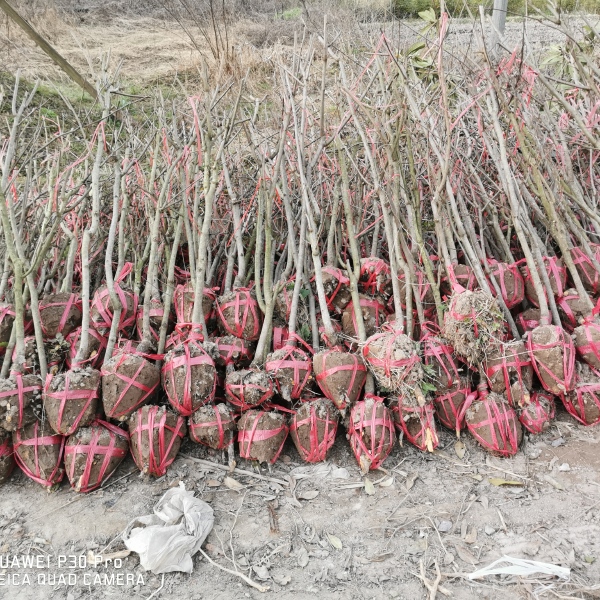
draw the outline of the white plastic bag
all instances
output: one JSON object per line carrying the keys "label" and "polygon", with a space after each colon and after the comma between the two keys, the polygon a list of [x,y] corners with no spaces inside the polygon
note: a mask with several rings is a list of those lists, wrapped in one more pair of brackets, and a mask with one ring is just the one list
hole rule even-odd
{"label": "white plastic bag", "polygon": [[214,519],[213,509],[206,502],[194,497],[193,492],[186,491],[184,484],[180,482],[180,487],[168,490],[154,507],[154,514],[140,517],[130,522],[123,534],[124,545],[130,550],[139,554],[142,567],[156,574],[178,571],[191,573],[193,569],[192,557],[199,549],[213,527]]}
{"label": "white plastic bag", "polygon": [[491,563],[491,564],[468,575],[469,580],[481,578],[490,575],[503,574],[521,576],[529,576],[538,573],[548,575],[552,575],[562,579],[569,579],[571,569],[548,563],[511,557],[507,556],[503,557]]}

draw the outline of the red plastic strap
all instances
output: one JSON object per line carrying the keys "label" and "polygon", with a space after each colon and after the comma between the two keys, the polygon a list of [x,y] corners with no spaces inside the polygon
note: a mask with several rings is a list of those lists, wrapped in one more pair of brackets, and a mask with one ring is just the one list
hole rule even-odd
{"label": "red plastic strap", "polygon": [[[560,396],[567,411],[579,422],[585,426],[592,426],[600,423],[600,383],[579,384],[570,394],[564,394]],[[589,422],[585,419],[586,411],[585,405],[588,400],[595,404],[599,412],[599,416],[593,421]]]}
{"label": "red plastic strap", "polygon": [[[488,259],[488,264],[492,266],[491,273],[494,277],[500,288],[502,297],[507,307],[510,309],[518,305],[524,300],[525,290],[524,280],[519,270],[517,262],[510,265],[498,262],[493,259]],[[505,278],[507,273],[510,273],[513,277],[514,288],[511,296],[509,297]],[[495,294],[495,289],[492,284],[491,289],[492,293]]]}
{"label": "red plastic strap", "polygon": [[289,338],[289,329],[285,327],[273,327],[273,347],[274,351],[281,349],[285,345]]}
{"label": "red plastic strap", "polygon": [[[60,469],[66,438],[58,434],[39,436],[39,422],[35,422],[33,436],[27,439],[22,439],[22,434],[23,430],[17,430],[14,434],[14,456],[18,465],[27,476],[38,483],[46,487],[50,487],[61,481],[65,473]],[[59,446],[58,457],[55,467],[47,479],[42,479],[39,463],[39,457],[40,449],[46,446]],[[22,446],[29,446],[33,447],[34,457],[35,472],[30,470],[17,451]]]}
{"label": "red plastic strap", "polygon": [[[430,403],[423,406],[411,407],[403,406],[401,398],[399,396],[398,401],[392,410],[397,413],[396,425],[404,434],[407,440],[422,451],[428,450],[427,443],[427,432],[430,431],[431,442],[434,450],[439,444],[439,439],[435,422],[434,413],[434,406]],[[420,427],[416,435],[411,434],[406,422],[405,417],[415,415],[419,422]]]}
{"label": "red plastic strap", "polygon": [[[443,425],[450,429],[454,429],[457,433],[465,427],[465,416],[461,409],[466,401],[473,393],[469,386],[462,388],[457,388],[436,396],[434,401],[438,418]],[[455,399],[462,394],[463,397],[459,403]]]}
{"label": "red plastic strap", "polygon": [[565,317],[563,324],[565,328],[568,332],[572,333],[574,329],[578,324],[577,317],[573,311],[569,303],[570,300],[579,299],[579,295],[576,293],[572,294],[564,295],[556,298],[556,302],[562,311]]}
{"label": "red plastic strap", "polygon": [[[546,391],[553,392],[547,386],[545,380],[542,376],[542,372],[550,376],[558,385],[563,387],[565,392],[571,390],[574,384],[575,366],[575,351],[573,342],[569,335],[568,337],[562,328],[554,326],[559,335],[557,341],[545,344],[534,343],[531,335],[527,335],[527,348],[532,360],[532,365],[542,385]],[[563,365],[563,380],[558,377],[544,365],[537,361],[535,355],[536,351],[550,350],[557,347],[562,347]]]}
{"label": "red plastic strap", "polygon": [[383,259],[371,257],[361,261],[360,274],[360,284],[366,294],[367,293],[372,295],[384,291],[379,288],[378,281],[381,275],[390,277],[390,267]]}
{"label": "red plastic strap", "polygon": [[[445,374],[448,381],[447,387],[452,387],[459,378],[458,369],[454,360],[454,348],[448,344],[444,344],[441,340],[428,336],[424,337],[426,338],[422,338],[423,348],[423,361],[425,365],[431,365],[431,359],[435,359]],[[449,365],[453,372],[450,371],[447,365]]]}
{"label": "red plastic strap", "polygon": [[[311,463],[318,462],[325,460],[328,451],[334,443],[338,425],[337,419],[330,419],[328,412],[326,418],[319,418],[316,413],[316,407],[311,404],[309,416],[299,421],[296,413],[293,419],[290,428],[291,431],[296,433],[295,441],[297,442],[297,448],[302,458],[306,461]],[[300,428],[305,426],[309,426],[309,449],[303,446],[297,433]],[[319,440],[319,424],[324,423],[323,439]]]}
{"label": "red plastic strap", "polygon": [[36,391],[42,391],[42,385],[24,386],[22,373],[16,372],[11,372],[11,376],[16,382],[18,388],[0,392],[0,398],[12,397],[16,395],[18,400],[19,418],[17,429],[23,428],[24,409],[25,409],[24,403],[25,399],[24,397],[25,393]]}
{"label": "red plastic strap", "polygon": [[485,375],[490,381],[496,373],[500,371],[502,372],[507,397],[510,404],[514,406],[511,390],[510,376],[509,369],[513,369],[516,373],[520,387],[525,390],[527,389],[523,381],[523,368],[532,366],[531,356],[525,351],[526,360],[519,359],[519,354],[516,350],[516,345],[502,345],[502,362],[492,365],[485,364]]}
{"label": "red plastic strap", "polygon": [[112,357],[116,357],[120,354],[124,353],[144,358],[150,361],[158,361],[164,359],[165,354],[154,354],[141,352],[137,350],[138,342],[128,339],[120,338],[114,348]]}
{"label": "red plastic strap", "polygon": [[[374,298],[359,298],[359,306],[364,309],[366,308],[369,312],[374,313],[376,325],[378,328],[382,320],[381,318],[382,314],[385,314],[385,304]],[[358,329],[353,301],[350,301],[345,310],[349,312],[355,333],[357,333]]]}
{"label": "red plastic strap", "polygon": [[[331,294],[330,297],[326,298],[326,304],[329,309],[332,307],[334,300],[342,286],[343,285],[348,285],[350,281],[343,273],[341,270],[334,267],[329,266],[325,266],[320,270],[324,273],[328,274],[337,279],[338,283],[335,289]],[[311,279],[311,282],[315,280],[314,275]]]}
{"label": "red plastic strap", "polygon": [[[530,432],[534,434],[538,434],[543,432],[545,424],[555,417],[555,412],[554,397],[550,394],[539,392],[534,392],[531,396],[530,402],[519,412],[518,418],[522,425]],[[549,403],[549,413],[539,399],[543,398]]]}
{"label": "red plastic strap", "polygon": [[584,323],[584,330],[587,343],[576,347],[577,352],[585,359],[588,354],[592,354],[600,363],[600,341],[594,341],[591,337],[591,330],[595,330],[600,336],[600,324],[587,321],[589,322]]}
{"label": "red plastic strap", "polygon": [[[270,384],[268,388],[255,384],[250,383],[232,384],[226,382],[225,387],[225,391],[228,401],[239,408],[243,411],[258,407],[273,396],[273,390],[272,383],[269,379]],[[254,404],[250,404],[246,403],[245,397],[247,389],[257,389],[263,393],[260,399]]]}
{"label": "red plastic strap", "polygon": [[[65,306],[58,327],[58,332],[62,332],[66,324],[70,311],[73,306],[82,310],[82,299],[76,294],[71,293],[66,303],[64,300],[52,302],[44,302],[44,300],[40,301],[39,306],[40,312],[48,308],[55,306]],[[42,320],[41,326],[43,334],[47,335],[47,331]]]}
{"label": "red plastic strap", "polygon": [[[189,282],[182,285],[178,285],[175,289],[173,297],[174,305],[177,321],[185,324],[191,320],[195,298],[195,294],[192,284]],[[203,296],[208,298],[214,303],[216,299],[216,295],[214,289],[208,288],[203,288]],[[215,316],[214,304],[213,307],[209,313],[204,315],[205,324]]]}
{"label": "red plastic strap", "polygon": [[[269,361],[266,362],[265,367],[266,371],[274,374],[278,390],[280,390],[280,383],[277,377],[278,371],[285,369],[293,369],[293,380],[294,384],[292,388],[291,395],[291,399],[297,399],[310,379],[312,368],[311,361],[307,355],[300,349],[294,346],[286,345],[284,348],[285,353],[283,358]],[[301,371],[304,371],[304,376],[301,375]],[[299,358],[294,357],[294,355],[299,356]]]}
{"label": "red plastic strap", "polygon": [[[96,328],[103,328],[110,329],[111,327],[114,314],[109,308],[110,298],[110,293],[108,287],[104,287],[96,291],[91,305],[96,309],[101,320],[93,323]],[[115,281],[114,290],[118,297],[123,308],[122,309],[119,321],[119,331],[124,331],[135,324],[138,305],[138,295],[129,291],[126,292],[133,298],[133,306],[131,315],[127,316],[128,310],[128,306],[126,294]]]}
{"label": "red plastic strap", "polygon": [[[128,448],[120,448],[116,447],[116,435],[122,436],[125,440],[129,441],[129,435],[124,431],[108,423],[97,421],[91,429],[92,433],[89,444],[82,444],[66,445],[64,451],[65,458],[72,455],[72,459],[68,475],[73,487],[73,481],[75,474],[76,458],[78,454],[86,454],[86,460],[83,471],[78,481],[80,491],[85,493],[93,490],[100,486],[103,482],[110,464],[111,458],[123,458],[128,452]],[[104,456],[98,477],[97,482],[90,482],[91,472],[92,467],[97,460],[99,456]],[[99,440],[102,433],[101,427],[104,427],[110,434],[110,441],[108,446],[100,445]]]}
{"label": "red plastic strap", "polygon": [[[394,424],[387,408],[380,402],[373,402],[370,415],[366,415],[366,405],[364,401],[356,404],[351,411],[349,429],[350,444],[357,460],[360,465],[360,457],[366,455],[371,462],[370,469],[376,469],[382,463],[392,450],[396,438]],[[365,445],[363,432],[369,428],[370,438],[370,448]],[[383,408],[381,417],[377,417],[377,407]],[[381,427],[381,435],[377,437],[377,427]],[[354,418],[358,411],[358,419]]]}
{"label": "red plastic strap", "polygon": [[[557,257],[553,256],[549,257],[543,257],[543,261],[547,273],[550,280],[554,279],[556,286],[556,291],[555,295],[559,297],[564,294],[567,276],[566,267],[562,266],[559,266]],[[527,264],[524,268],[524,278],[525,282],[530,282],[532,286],[533,284],[531,273]],[[536,307],[540,307],[538,301],[534,294],[527,299]],[[544,286],[544,294],[547,295],[547,292]]]}
{"label": "red plastic strap", "polygon": [[[239,448],[241,457],[247,459],[251,459],[251,448],[253,442],[266,440],[276,436],[285,430],[285,435],[281,444],[275,455],[270,461],[271,465],[275,463],[281,452],[285,443],[289,429],[285,422],[278,428],[271,430],[258,430],[257,427],[262,415],[267,414],[266,411],[259,411],[254,417],[254,421],[251,430],[238,430],[238,436]],[[244,443],[247,444],[244,450]]]}
{"label": "red plastic strap", "polygon": [[[200,365],[211,365],[214,369],[214,363],[210,357],[200,345],[195,345],[202,353],[195,357],[191,356],[188,341],[181,344],[184,349],[184,355],[177,356],[166,361],[162,369],[164,384],[164,388],[170,402],[183,416],[190,416],[194,411],[193,401],[191,391],[191,381],[192,367]],[[175,383],[175,375],[174,370],[185,365],[185,377],[183,399],[177,398],[177,391]],[[216,378],[214,378],[212,391],[202,404],[206,404],[212,402],[214,398],[216,387]],[[166,376],[170,371],[172,374],[170,380],[172,385],[169,385]]]}
{"label": "red plastic strap", "polygon": [[[118,399],[106,416],[115,419],[129,414],[135,410],[147,400],[154,393],[158,386],[159,380],[150,388],[136,380],[147,363],[141,362],[136,372],[132,378],[118,372],[119,368],[123,365],[131,354],[123,352],[119,357],[117,364],[112,367],[112,370],[108,370],[103,367],[100,374],[104,377],[111,376],[116,377],[127,384],[122,391]],[[119,412],[117,409],[126,395],[133,386],[144,393],[135,405]]]}
{"label": "red plastic strap", "polygon": [[216,405],[212,405],[215,415],[215,421],[198,423],[194,423],[192,419],[190,419],[189,426],[190,437],[199,444],[208,445],[195,435],[197,431],[206,428],[216,426],[219,434],[219,441],[216,449],[222,449],[226,447],[225,442],[225,432],[224,425],[234,422],[234,418],[224,419]]}
{"label": "red plastic strap", "polygon": [[54,392],[50,392],[50,384],[55,375],[48,374],[45,381],[43,394],[47,398],[60,399],[60,403],[57,421],[57,427],[61,428],[64,412],[68,401],[75,400],[85,400],[86,402],[66,434],[69,435],[76,431],[84,414],[94,399],[98,398],[98,389],[70,389],[70,373],[65,371],[64,378],[64,389]]}
{"label": "red plastic strap", "polygon": [[14,454],[14,450],[11,436],[7,436],[1,444],[0,442],[0,459],[6,458],[11,456]]}
{"label": "red plastic strap", "polygon": [[[165,410],[160,418],[157,422],[156,418],[159,408],[158,406],[151,406],[147,412],[147,419],[146,423],[142,423],[143,409],[138,410],[136,414],[136,424],[130,432],[131,438],[136,437],[138,447],[141,451],[144,434],[147,431],[147,435],[149,454],[148,458],[149,464],[149,472],[157,476],[162,476],[175,459],[175,456],[168,457],[178,436],[183,440],[184,434],[181,429],[184,425],[184,419],[177,415],[177,424],[174,428],[167,424],[166,420],[169,413]],[[155,455],[154,446],[154,432],[158,431],[158,456]],[[138,468],[143,471],[143,464],[138,463],[138,458],[133,452],[133,456]],[[166,430],[171,432],[171,437],[167,445],[165,435]]]}
{"label": "red plastic strap", "polygon": [[[356,381],[357,373],[360,371],[366,373],[367,369],[365,365],[358,360],[358,356],[350,353],[343,353],[348,357],[352,358],[352,364],[337,365],[328,369],[324,370],[316,376],[316,380],[324,395],[329,399],[335,402],[333,395],[327,384],[327,378],[335,373],[343,371],[352,371],[352,376],[350,382],[346,390],[346,396],[352,389]],[[318,355],[322,365],[324,366],[328,356],[334,353],[341,353],[339,349],[335,348]],[[360,390],[365,383],[364,379],[358,391],[360,395]]]}
{"label": "red plastic strap", "polygon": [[[429,282],[426,277],[425,273],[422,270],[418,269],[413,273],[416,277],[417,282],[411,284],[414,289],[415,285],[419,291],[419,297],[422,303],[424,302],[427,294],[430,290],[431,286]],[[404,273],[402,273],[397,276],[400,281],[404,281],[405,279]],[[404,301],[401,305],[403,309],[406,309],[406,294],[404,297]],[[390,298],[390,306],[393,306],[393,298]]]}
{"label": "red plastic strap", "polygon": [[250,360],[252,357],[250,349],[246,344],[244,339],[236,338],[236,342],[232,344],[224,342],[222,338],[217,338],[215,341],[217,345],[221,358],[226,364],[235,364],[234,355],[239,354],[240,356],[238,360],[243,359]]}
{"label": "red plastic strap", "polygon": [[600,289],[600,275],[589,258],[580,247],[573,247],[570,251],[573,262],[576,267],[581,265],[581,269],[577,269],[580,275],[587,283],[590,288],[592,295],[596,295]]}
{"label": "red plastic strap", "polygon": [[523,316],[524,313],[519,313],[516,318],[518,323],[521,325],[521,328],[524,332],[531,331],[540,325],[540,321],[533,319],[525,319]]}
{"label": "red plastic strap", "polygon": [[[260,331],[260,319],[258,313],[258,302],[252,298],[249,288],[237,288],[235,291],[235,299],[231,301],[221,304],[217,299],[216,308],[223,325],[228,332],[236,337],[243,338],[249,314],[253,316],[253,325],[252,334],[246,339],[253,340],[259,339]],[[223,312],[230,307],[234,307],[234,328],[230,327]],[[243,309],[242,313],[239,312]]]}
{"label": "red plastic strap", "polygon": [[[374,367],[378,367],[383,369],[387,378],[391,377],[391,369],[403,369],[404,372],[401,378],[402,381],[409,373],[413,365],[420,361],[420,357],[416,353],[412,356],[406,359],[392,360],[392,354],[394,351],[394,343],[397,336],[394,332],[388,331],[373,335],[362,349],[363,356],[367,362]],[[370,355],[369,345],[378,340],[385,337],[384,358],[380,359]]]}
{"label": "red plastic strap", "polygon": [[100,343],[97,353],[94,357],[87,358],[79,363],[74,362],[77,355],[82,329],[79,327],[68,335],[66,339],[70,344],[69,352],[66,359],[66,363],[69,368],[81,367],[88,363],[94,366],[98,363],[102,356],[103,351],[106,349],[108,341],[107,338],[98,333],[93,327],[88,327],[89,335],[95,338]]}
{"label": "red plastic strap", "polygon": [[[143,335],[143,328],[144,308],[145,307],[141,306],[138,311],[136,318],[136,326],[139,339],[142,339]],[[164,314],[164,310],[163,306],[158,308],[150,308],[149,315],[150,318],[157,318],[162,320]],[[150,334],[155,341],[159,341],[160,337],[158,332],[150,323]]]}

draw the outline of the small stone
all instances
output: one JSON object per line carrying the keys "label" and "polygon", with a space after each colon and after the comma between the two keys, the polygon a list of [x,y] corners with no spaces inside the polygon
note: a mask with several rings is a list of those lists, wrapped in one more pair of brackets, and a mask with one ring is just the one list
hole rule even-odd
{"label": "small stone", "polygon": [[494,528],[488,525],[486,525],[484,529],[485,533],[489,536],[493,535],[496,531]]}
{"label": "small stone", "polygon": [[558,447],[565,444],[565,440],[561,437],[551,442],[551,445],[554,447]]}
{"label": "small stone", "polygon": [[567,463],[562,463],[558,468],[559,471],[570,471],[570,465]]}
{"label": "small stone", "polygon": [[451,530],[453,525],[451,521],[443,520],[438,523],[437,527],[440,532],[445,533],[450,531]]}

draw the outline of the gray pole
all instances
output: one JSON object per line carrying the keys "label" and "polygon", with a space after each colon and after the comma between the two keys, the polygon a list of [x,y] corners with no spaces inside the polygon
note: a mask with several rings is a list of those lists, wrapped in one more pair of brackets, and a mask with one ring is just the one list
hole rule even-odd
{"label": "gray pole", "polygon": [[508,0],[494,0],[494,6],[492,16],[492,23],[493,27],[492,38],[493,43],[492,46],[492,51],[494,55],[497,55],[499,49],[498,47],[500,39],[504,35],[507,12]]}

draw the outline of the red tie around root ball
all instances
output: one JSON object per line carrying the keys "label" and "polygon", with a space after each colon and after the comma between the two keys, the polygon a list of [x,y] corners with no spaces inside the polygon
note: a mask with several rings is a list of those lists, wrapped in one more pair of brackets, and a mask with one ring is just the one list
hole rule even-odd
{"label": "red tie around root ball", "polygon": [[69,350],[65,359],[66,366],[70,369],[77,367],[89,366],[94,369],[98,368],[102,363],[104,356],[104,352],[107,346],[108,339],[99,333],[92,327],[89,328],[88,343],[88,358],[84,359],[80,364],[76,364],[75,361],[80,343],[81,331],[80,326],[67,336],[66,340],[69,345]]}
{"label": "red tie around root ball", "polygon": [[572,334],[579,323],[585,319],[590,317],[588,303],[586,299],[581,299],[575,289],[569,289],[564,292],[564,294],[556,299],[557,307],[561,317],[562,324],[565,330]]}
{"label": "red tie around root ball", "polygon": [[[162,301],[157,298],[152,298],[150,302],[149,316],[150,324],[150,337],[154,342],[158,343],[160,336],[160,330],[164,313],[164,307]],[[140,306],[136,318],[136,327],[138,338],[143,339],[144,306]],[[171,332],[174,324],[171,312],[169,316],[167,328],[167,335]]]}
{"label": "red tie around root ball", "polygon": [[[359,297],[359,304],[363,319],[365,331],[367,337],[373,335],[385,321],[386,315],[386,310],[385,303],[382,298],[378,297],[372,298],[362,295]],[[342,329],[344,334],[352,338],[358,337],[358,329],[355,311],[353,302],[351,301],[342,312]]]}
{"label": "red tie around root ball", "polygon": [[281,327],[273,326],[273,350],[275,351],[279,350],[284,347],[289,339],[289,329],[286,327]]}
{"label": "red tie around root ball", "polygon": [[540,326],[541,320],[541,311],[537,308],[530,308],[516,315],[515,321],[518,331],[523,336],[526,332],[531,331]]}
{"label": "red tie around root ball", "polygon": [[461,418],[464,416],[468,430],[471,434],[485,449],[498,456],[510,456],[515,454],[522,439],[522,429],[516,413],[509,403],[500,394],[489,393],[484,383],[478,387],[478,394],[472,394],[465,403],[461,412]]}
{"label": "red tie around root ball", "polygon": [[332,401],[338,409],[343,410],[348,406],[352,406],[359,398],[366,379],[367,369],[359,356],[343,351],[338,347],[317,353],[313,358],[313,366],[318,384],[325,397]]}
{"label": "red tie around root ball", "polygon": [[392,292],[391,272],[389,264],[381,258],[370,257],[360,259],[360,275],[358,285],[360,291],[371,296],[378,294],[388,297]]}
{"label": "red tie around root ball", "polygon": [[[412,307],[416,306],[414,296],[417,294],[421,301],[425,314],[430,315],[435,309],[435,302],[433,292],[425,273],[421,269],[417,268],[412,274],[411,287],[413,291]],[[399,294],[402,308],[407,311],[407,296],[406,292],[405,275],[403,271],[398,274]],[[392,311],[394,306],[393,296],[388,301],[388,310]]]}
{"label": "red tie around root ball", "polygon": [[[326,303],[329,310],[340,314],[351,300],[351,293],[349,287],[350,280],[343,271],[331,266],[325,266],[321,268],[323,285],[326,298]],[[314,283],[316,277],[313,276],[310,281]]]}
{"label": "red tie around root ball", "polygon": [[[102,335],[107,335],[110,331],[113,319],[114,311],[109,290],[107,286],[103,286],[96,291],[92,300],[90,310],[90,317],[93,327]],[[122,306],[121,314],[119,319],[118,332],[123,335],[128,336],[131,330],[135,325],[138,306],[138,296],[129,290],[121,288],[119,284],[115,282],[114,286],[115,292]]]}
{"label": "red tie around root ball", "polygon": [[37,418],[35,414],[41,412],[41,397],[42,387],[40,378],[36,375],[24,375],[18,373],[12,373],[8,379],[0,379],[0,427],[11,432],[33,423]]}
{"label": "red tie around root ball", "polygon": [[12,439],[12,435],[8,432],[0,429],[0,485],[6,482],[14,470],[15,464],[14,452]]}
{"label": "red tie around root ball", "polygon": [[517,341],[510,343],[505,343],[492,350],[484,364],[484,372],[491,390],[496,393],[505,393],[510,404],[515,408],[519,405],[528,403],[529,393],[532,387],[533,379],[533,368],[530,356],[523,342]]}
{"label": "red tie around root ball", "polygon": [[125,351],[121,351],[103,364],[101,372],[102,378],[102,398],[104,410],[107,417],[121,421],[123,420],[153,397],[160,383],[161,373],[158,366],[144,357]]}
{"label": "red tie around root ball", "polygon": [[596,320],[589,319],[574,330],[573,339],[577,354],[591,367],[596,370],[600,371],[600,323]]}
{"label": "red tie around root ball", "polygon": [[188,423],[189,434],[192,441],[206,446],[216,450],[222,450],[230,446],[235,437],[236,425],[234,412],[224,404],[212,404],[203,406],[199,409],[189,418]]}
{"label": "red tie around root ball", "polygon": [[313,463],[324,461],[335,440],[339,419],[339,415],[333,403],[325,399],[316,399],[304,403],[292,417],[290,428],[290,434],[299,454],[305,462]]}
{"label": "red tie around root ball", "polygon": [[40,301],[39,307],[42,330],[45,339],[53,339],[59,333],[65,337],[72,331],[81,324],[82,314],[82,301],[79,295],[72,293],[60,293],[47,295]]}
{"label": "red tie around root ball", "polygon": [[[570,250],[572,259],[584,287],[591,295],[596,296],[600,291],[600,275],[589,257],[585,253],[580,247],[574,247]],[[596,261],[600,261],[600,245],[596,244],[590,244],[594,252]]]}
{"label": "red tie around root ball", "polygon": [[101,375],[99,371],[88,369],[82,370],[73,370],[55,375],[48,374],[44,385],[43,396],[44,406],[49,424],[57,433],[67,436],[75,432],[77,428],[89,425],[92,421],[96,412],[98,400],[98,391]]}
{"label": "red tie around root ball", "polygon": [[280,413],[254,410],[249,410],[242,415],[238,423],[238,439],[240,456],[245,459],[254,460],[260,463],[267,462],[274,464],[282,451],[289,430],[284,418]]}
{"label": "red tie around root ball", "polygon": [[450,272],[448,277],[443,277],[440,286],[443,294],[449,296],[458,289],[473,291],[479,287],[474,271],[470,266],[462,264],[454,264],[449,267]]}
{"label": "red tie around root ball", "polygon": [[[509,264],[496,261],[493,259],[488,259],[488,263],[490,267],[490,272],[496,281],[500,289],[501,295],[506,306],[510,309],[518,305],[524,300],[525,294],[525,283],[520,271],[517,263]],[[490,281],[490,290],[492,295],[496,295],[495,287]]]}
{"label": "red tie around root ball", "polygon": [[351,410],[348,431],[349,442],[361,469],[364,472],[378,468],[390,453],[396,441],[395,427],[390,412],[383,402],[383,398],[377,397],[370,394],[365,396],[365,400],[357,402]]}
{"label": "red tie around root ball", "polygon": [[412,444],[420,450],[432,452],[439,444],[439,440],[434,416],[435,412],[433,403],[427,403],[421,406],[414,402],[406,403],[404,398],[401,395],[397,400],[392,403],[391,408],[393,419],[397,429],[403,432],[405,438]]}
{"label": "red tie around root ball", "polygon": [[440,422],[446,427],[458,433],[465,427],[464,414],[462,414],[462,408],[469,395],[471,395],[472,391],[467,378],[464,377],[459,379],[451,389],[443,393],[437,394],[434,400],[435,412]]}
{"label": "red tie around root ball", "polygon": [[72,488],[78,492],[86,493],[98,488],[112,475],[129,451],[129,435],[122,429],[104,421],[97,420],[88,427],[81,428],[67,439],[64,451],[65,470]]}
{"label": "red tie around root ball", "polygon": [[[173,297],[173,302],[177,320],[178,323],[190,323],[192,320],[195,297],[195,293],[192,284],[188,282],[184,285],[178,285],[175,289]],[[204,288],[202,296],[202,306],[205,324],[215,320],[216,316],[215,301],[216,303],[216,295],[214,290],[210,288]]]}
{"label": "red tie around root ball", "polygon": [[249,289],[245,288],[238,288],[230,292],[218,297],[216,306],[220,322],[221,328],[226,332],[237,337],[250,341],[256,341],[260,337],[260,333],[262,320],[262,314],[255,298]]}
{"label": "red tie around root ball", "polygon": [[424,365],[428,366],[434,370],[433,376],[438,392],[442,392],[450,389],[456,385],[460,379],[460,373],[454,357],[454,350],[452,346],[442,338],[438,337],[439,327],[430,321],[422,325],[421,345]]}
{"label": "red tie around root ball", "polygon": [[65,474],[62,465],[63,452],[66,438],[51,431],[49,425],[38,420],[13,434],[14,457],[17,463],[26,476],[43,486],[49,488],[60,482]]}
{"label": "red tie around root ball", "polygon": [[151,406],[143,406],[130,416],[129,421],[130,447],[133,459],[142,473],[159,477],[163,476],[176,457],[183,439],[186,433],[186,426],[184,418],[169,411],[165,407]]}
{"label": "red tie around root ball", "polygon": [[194,340],[191,337],[174,348],[166,355],[162,372],[163,386],[170,403],[177,412],[184,416],[189,416],[201,406],[214,400],[216,381],[216,370],[213,360],[204,349],[198,339]]}
{"label": "red tie around root ball", "polygon": [[533,434],[539,434],[546,430],[549,426],[555,415],[555,407],[554,396],[546,392],[536,391],[531,394],[530,402],[518,410],[518,419],[526,430]]}
{"label": "red tie around root ball", "polygon": [[560,397],[566,409],[577,421],[585,426],[591,426],[600,423],[600,378],[595,378],[598,380],[589,382],[578,382],[574,390],[566,394],[562,394]]}
{"label": "red tie around root ball", "polygon": [[312,371],[312,359],[306,352],[290,344],[283,348],[268,355],[265,365],[266,372],[274,378],[279,393],[288,401],[294,400],[300,398],[305,388],[311,379]]}
{"label": "red tie around root ball", "polygon": [[[550,282],[550,286],[554,295],[559,297],[562,296],[566,287],[567,277],[567,271],[562,260],[554,255],[550,257],[543,257],[544,265]],[[524,265],[522,269],[523,276],[525,283],[525,294],[530,303],[536,307],[540,307],[528,266]],[[544,286],[544,293],[547,297],[547,293]]]}
{"label": "red tie around root ball", "polygon": [[255,408],[272,398],[274,391],[273,382],[265,372],[251,369],[253,370],[247,370],[233,371],[227,374],[225,385],[225,392],[229,403],[243,411]]}
{"label": "red tie around root ball", "polygon": [[224,336],[213,339],[217,346],[220,358],[216,359],[217,366],[221,367],[225,367],[229,364],[239,366],[248,366],[251,362],[254,356],[255,344],[234,336]]}
{"label": "red tie around root ball", "polygon": [[528,334],[527,339],[527,348],[533,363],[533,367],[545,390],[555,395],[559,395],[572,390],[575,384],[575,348],[572,340],[561,327],[550,325],[542,325]]}

